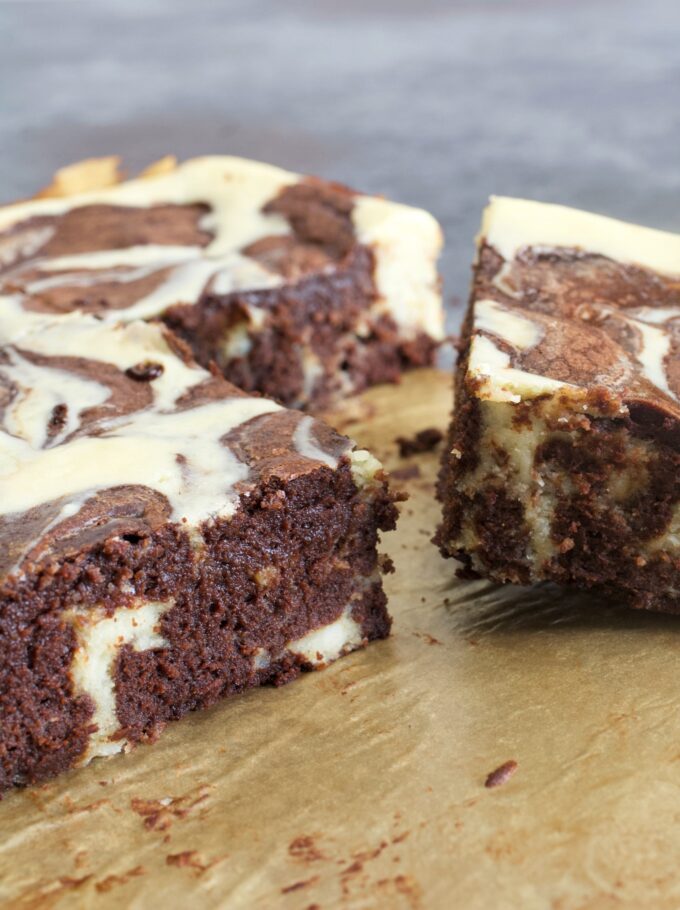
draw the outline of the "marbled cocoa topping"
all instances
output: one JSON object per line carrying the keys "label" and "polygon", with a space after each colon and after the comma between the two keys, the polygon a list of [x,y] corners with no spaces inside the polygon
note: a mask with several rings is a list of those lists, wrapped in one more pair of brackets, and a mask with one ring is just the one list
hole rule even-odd
{"label": "marbled cocoa topping", "polygon": [[544,578],[610,591],[639,606],[680,612],[680,237],[550,205],[495,198],[485,213],[479,240],[465,341],[458,368],[456,412],[439,482],[445,517],[437,538],[446,555],[459,555],[470,568],[499,579],[523,583]]}
{"label": "marbled cocoa topping", "polygon": [[[169,318],[205,363],[218,362],[230,380],[250,376],[252,390],[271,391],[257,384],[266,373],[286,404],[319,406],[374,381],[394,378],[403,368],[429,361],[442,334],[442,309],[435,266],[442,238],[436,222],[425,212],[355,193],[340,185],[308,178],[258,163],[227,157],[197,159],[159,174],[62,198],[42,199],[0,209],[0,312],[20,309],[25,312],[64,314],[74,311],[93,313],[107,320]],[[284,350],[293,373],[269,352],[272,346]],[[382,368],[382,352],[388,346],[389,364]]]}
{"label": "marbled cocoa topping", "polygon": [[[676,420],[680,415],[680,280],[655,276],[644,269],[569,250],[540,253],[525,249],[512,263],[504,263],[492,248],[482,245],[476,283],[475,321],[477,333],[509,355],[508,367],[575,386],[602,386],[625,398],[643,398],[663,408]],[[480,342],[481,352],[475,349],[475,359],[492,354],[488,343]],[[655,285],[658,293],[654,297],[651,290]]]}
{"label": "marbled cocoa topping", "polygon": [[60,317],[10,308],[0,323],[0,653],[0,788],[36,780],[157,735],[167,721],[245,687],[292,679],[301,669],[319,667],[371,639],[387,635],[389,627],[376,550],[378,530],[392,528],[397,514],[378,461],[326,426],[264,398],[250,396],[195,364],[183,343],[161,325],[137,321],[116,324],[76,312]]}

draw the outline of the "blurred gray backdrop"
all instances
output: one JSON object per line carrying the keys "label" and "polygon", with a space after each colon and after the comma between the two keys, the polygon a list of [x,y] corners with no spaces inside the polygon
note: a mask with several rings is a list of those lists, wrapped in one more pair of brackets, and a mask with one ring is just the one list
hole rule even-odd
{"label": "blurred gray backdrop", "polygon": [[442,223],[448,240],[443,266],[448,298],[466,295],[472,245],[481,207],[489,193],[513,194],[568,203],[657,226],[680,230],[680,2],[674,0],[275,0],[0,0],[0,195],[2,202],[37,190],[59,165],[86,156],[120,153],[132,170],[171,151],[180,157],[217,152],[241,154],[331,178],[431,209]]}

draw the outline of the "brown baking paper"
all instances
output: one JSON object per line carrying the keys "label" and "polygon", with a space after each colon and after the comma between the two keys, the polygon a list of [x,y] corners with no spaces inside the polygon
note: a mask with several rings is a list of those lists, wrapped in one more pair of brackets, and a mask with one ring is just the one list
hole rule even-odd
{"label": "brown baking paper", "polygon": [[[0,806],[0,899],[11,908],[320,908],[550,908],[554,910],[680,907],[680,717],[678,713],[680,621],[638,613],[549,587],[528,590],[455,580],[453,562],[443,560],[429,541],[439,516],[432,492],[438,452],[400,460],[393,439],[432,426],[444,428],[450,406],[449,376],[426,370],[410,376],[401,387],[374,389],[340,418],[342,427],[399,473],[421,473],[399,481],[411,493],[398,530],[383,541],[398,570],[386,580],[395,627],[391,638],[282,688],[254,691],[168,727],[158,744],[72,772],[48,785],[6,795]],[[512,759],[516,773],[499,772],[500,785],[485,788],[486,775]]]}

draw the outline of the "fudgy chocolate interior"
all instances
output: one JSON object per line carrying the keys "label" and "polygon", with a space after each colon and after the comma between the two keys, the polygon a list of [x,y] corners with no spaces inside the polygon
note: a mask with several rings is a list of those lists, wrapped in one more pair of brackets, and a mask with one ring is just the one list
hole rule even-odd
{"label": "fudgy chocolate interior", "polygon": [[74,629],[63,621],[64,610],[114,609],[134,601],[177,601],[161,619],[161,633],[170,647],[139,652],[123,647],[116,664],[117,711],[121,735],[135,741],[153,738],[166,722],[252,685],[285,682],[303,670],[303,661],[289,654],[258,670],[253,659],[258,648],[284,649],[285,643],[337,618],[355,594],[353,614],[367,640],[387,636],[390,624],[381,585],[370,578],[377,567],[376,530],[393,528],[397,512],[386,486],[370,502],[358,494],[347,464],[335,472],[325,467],[284,481],[273,476],[242,501],[242,508],[231,521],[219,520],[202,528],[205,547],[197,557],[187,534],[177,524],[165,525],[152,532],[123,535],[100,542],[68,559],[46,561],[20,580],[5,584],[0,601],[0,710],[3,720],[0,742],[0,790],[15,784],[44,779],[69,767],[84,750],[91,729],[92,705],[87,696],[73,696],[69,672],[75,646]]}

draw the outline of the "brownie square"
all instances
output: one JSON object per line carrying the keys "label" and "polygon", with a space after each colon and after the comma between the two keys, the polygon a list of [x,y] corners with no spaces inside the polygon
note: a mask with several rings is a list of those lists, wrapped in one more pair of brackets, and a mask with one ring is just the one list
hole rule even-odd
{"label": "brownie square", "polygon": [[166,723],[254,685],[287,683],[303,670],[319,668],[371,640],[386,637],[390,627],[377,550],[378,532],[395,526],[395,501],[378,460],[312,417],[236,389],[220,375],[197,366],[185,344],[162,325],[139,322],[113,325],[92,315],[17,314],[7,298],[0,298],[0,693],[0,789],[44,779],[75,765],[155,739]]}
{"label": "brownie square", "polygon": [[557,206],[497,197],[487,207],[479,236],[470,303],[456,372],[455,409],[438,485],[444,517],[436,538],[444,554],[461,560],[465,569],[502,582],[525,584],[543,580],[601,590],[633,606],[680,613],[680,237]]}

